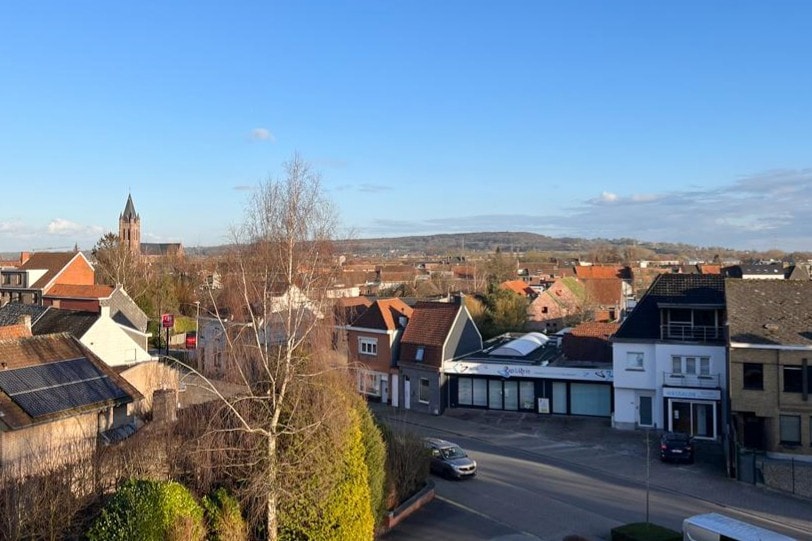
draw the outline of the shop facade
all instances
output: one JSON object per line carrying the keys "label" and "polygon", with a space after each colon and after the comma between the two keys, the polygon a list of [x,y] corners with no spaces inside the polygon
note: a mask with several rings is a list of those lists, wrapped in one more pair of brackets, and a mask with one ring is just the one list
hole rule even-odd
{"label": "shop facade", "polygon": [[613,410],[612,369],[570,367],[560,366],[512,365],[482,361],[461,360],[448,363],[446,367],[448,402],[450,407],[471,408],[564,415],[580,415],[610,418]]}

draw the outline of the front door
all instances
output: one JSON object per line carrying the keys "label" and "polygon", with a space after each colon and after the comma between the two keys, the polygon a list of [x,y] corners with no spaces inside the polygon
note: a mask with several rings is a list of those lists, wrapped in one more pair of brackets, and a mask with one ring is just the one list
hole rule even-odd
{"label": "front door", "polygon": [[410,409],[410,398],[411,394],[410,391],[410,381],[408,377],[404,377],[404,395],[403,399],[404,403],[404,408],[408,410]]}
{"label": "front door", "polygon": [[381,401],[383,404],[387,404],[389,400],[389,394],[388,375],[382,377],[380,385],[381,395]]}

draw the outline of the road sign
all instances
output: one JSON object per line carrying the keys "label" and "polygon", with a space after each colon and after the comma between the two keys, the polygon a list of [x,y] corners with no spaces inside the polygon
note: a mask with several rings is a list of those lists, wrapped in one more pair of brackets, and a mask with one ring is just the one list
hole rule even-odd
{"label": "road sign", "polygon": [[164,328],[172,328],[174,325],[174,315],[172,314],[163,314],[161,320],[163,329]]}

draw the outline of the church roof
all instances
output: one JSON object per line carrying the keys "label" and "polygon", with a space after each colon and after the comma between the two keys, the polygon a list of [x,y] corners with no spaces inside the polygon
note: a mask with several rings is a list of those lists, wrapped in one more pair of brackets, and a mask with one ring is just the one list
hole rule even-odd
{"label": "church roof", "polygon": [[129,194],[125,208],[122,214],[122,218],[130,220],[134,219],[138,219],[138,216],[134,208],[134,205],[132,199],[131,194]]}

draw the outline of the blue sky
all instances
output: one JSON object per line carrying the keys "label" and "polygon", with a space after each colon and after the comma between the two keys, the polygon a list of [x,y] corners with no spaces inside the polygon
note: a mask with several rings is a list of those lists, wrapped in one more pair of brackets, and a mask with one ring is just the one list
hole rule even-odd
{"label": "blue sky", "polygon": [[659,2],[526,1],[198,2],[7,2],[0,4],[0,252],[91,247],[105,231],[115,231],[129,191],[141,216],[143,241],[202,246],[225,243],[231,226],[241,222],[250,188],[282,174],[282,164],[297,152],[320,172],[327,195],[336,203],[344,227],[356,238],[483,231],[531,231],[552,236],[623,237],[749,249],[812,250],[812,32],[812,2],[701,1]]}

